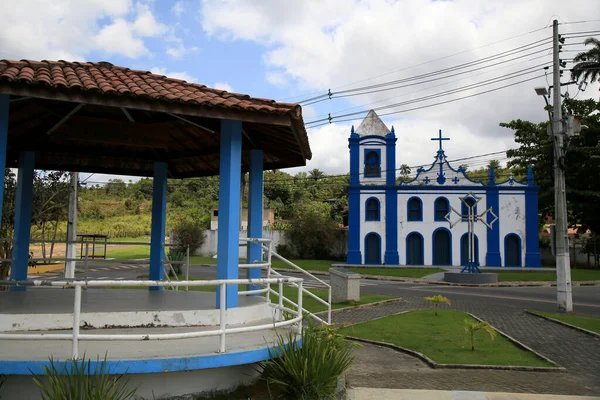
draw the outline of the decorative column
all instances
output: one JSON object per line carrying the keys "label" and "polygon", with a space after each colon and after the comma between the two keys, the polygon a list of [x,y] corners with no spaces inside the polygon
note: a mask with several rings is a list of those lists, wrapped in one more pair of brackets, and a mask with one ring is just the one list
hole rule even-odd
{"label": "decorative column", "polygon": [[360,136],[354,132],[354,126],[352,126],[351,133],[349,140],[350,158],[350,184],[348,188],[348,201],[349,205],[348,226],[348,243],[347,264],[362,264],[362,257],[360,249],[360,210],[361,206],[360,201],[360,184],[359,151],[359,146]]}
{"label": "decorative column", "polygon": [[[11,280],[27,280],[29,256],[30,234],[32,210],[33,190],[33,183],[35,156],[35,152],[21,152],[18,161],[18,173],[15,204],[15,217],[14,234],[15,242],[12,253],[13,257],[13,262],[11,266]],[[11,290],[25,290],[25,287],[11,287]]]}
{"label": "decorative column", "polygon": [[[487,243],[486,266],[501,266],[500,245],[500,225],[501,221],[499,217],[498,219],[487,232]],[[499,190],[495,182],[495,175],[493,165],[489,166],[488,184],[486,191],[486,204],[488,208],[492,207],[492,211],[496,216],[500,217],[499,208]],[[487,218],[487,222],[491,223],[494,218],[489,212]]]}
{"label": "decorative column", "polygon": [[[0,167],[2,172],[3,178],[6,165],[6,157],[7,145],[8,131],[9,113],[10,95],[0,95]],[[0,185],[0,224],[2,221],[2,215],[4,191],[4,185]]]}
{"label": "decorative column", "polygon": [[[167,186],[168,165],[164,162],[154,162],[153,188],[152,211],[151,234],[150,257],[150,264],[149,279],[158,281],[164,279],[164,267],[165,251],[164,244],[165,240],[166,218]],[[151,290],[163,290],[162,286],[156,286],[148,288]]]}
{"label": "decorative column", "polygon": [[[263,150],[253,149],[250,152],[249,189],[248,204],[248,238],[262,238],[263,228],[263,160],[264,154]],[[256,261],[262,261],[262,243],[248,243],[247,252],[247,263],[253,263]],[[247,271],[247,278],[252,279],[261,278],[262,274],[260,268],[249,268]],[[261,288],[255,285],[247,285],[247,290],[256,290]]]}
{"label": "decorative column", "polygon": [[386,177],[385,204],[386,250],[384,256],[384,264],[389,265],[399,265],[398,240],[398,196],[395,173],[396,171],[396,140],[394,128],[392,125],[391,133],[387,134],[385,139],[386,143]]}
{"label": "decorative column", "polygon": [[526,231],[525,238],[526,244],[525,267],[541,267],[541,258],[539,248],[539,235],[538,212],[538,188],[534,184],[534,180],[532,166],[528,165],[527,182],[528,186],[525,190],[525,201]]}
{"label": "decorative column", "polygon": [[[222,120],[221,125],[220,148],[220,178],[218,211],[217,279],[239,279],[239,257],[240,197],[242,138],[242,121]],[[226,308],[233,308],[238,306],[238,285],[227,285],[226,298]],[[218,309],[220,306],[220,288],[217,288],[216,302]]]}

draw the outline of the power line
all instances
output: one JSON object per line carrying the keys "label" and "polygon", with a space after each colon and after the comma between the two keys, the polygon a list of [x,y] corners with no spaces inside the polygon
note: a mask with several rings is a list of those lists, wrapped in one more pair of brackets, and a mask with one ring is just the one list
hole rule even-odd
{"label": "power line", "polygon": [[[339,86],[333,87],[333,89],[337,89],[354,85],[358,83],[369,81],[400,72],[446,59],[459,55],[467,53],[497,44],[501,43],[525,36],[550,28],[548,25],[543,27],[526,32],[490,43],[465,50],[441,57],[402,68],[382,74],[376,76],[363,79]],[[287,100],[295,98],[307,96],[318,93],[323,93],[323,90],[280,99],[283,100]]]}
{"label": "power line", "polygon": [[[545,75],[539,75],[532,78],[526,79],[499,87],[487,90],[469,95],[456,98],[444,101],[416,107],[384,113],[380,114],[379,116],[393,115],[417,110],[436,106],[453,102],[489,93],[493,92],[517,85],[537,79]],[[330,121],[325,123],[324,123],[307,127],[307,129],[310,129],[329,124],[332,122]],[[338,120],[335,118],[331,118],[337,120],[334,122],[342,122],[353,121],[354,118]],[[361,112],[366,114],[369,110]]]}
{"label": "power line", "polygon": [[[485,80],[450,90],[406,101],[373,108],[374,111],[378,111],[382,110],[425,101],[458,93],[497,83],[516,78],[536,72],[548,64],[543,64],[527,68],[497,77]],[[306,122],[307,125],[325,121],[330,122],[335,119],[364,114],[371,110],[363,110],[335,116],[312,121]]]}
{"label": "power line", "polygon": [[[550,38],[545,38],[522,46],[486,57],[442,69],[435,71],[406,78],[394,80],[366,86],[335,92],[328,91],[328,93],[298,102],[305,105],[309,105],[333,98],[347,97],[352,93],[395,85],[401,83],[410,82],[448,73],[486,63],[499,59],[510,56],[542,46],[546,46],[550,44]],[[462,72],[465,73],[476,71],[479,69],[487,68],[543,52],[548,51],[548,48],[518,57],[468,71]],[[393,87],[388,89],[382,89],[379,91],[395,89]]]}

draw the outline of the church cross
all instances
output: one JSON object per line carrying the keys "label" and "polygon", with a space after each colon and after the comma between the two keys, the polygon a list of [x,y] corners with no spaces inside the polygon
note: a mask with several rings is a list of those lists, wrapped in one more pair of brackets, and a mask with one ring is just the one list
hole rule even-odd
{"label": "church cross", "polygon": [[431,138],[432,141],[439,141],[439,151],[443,151],[442,145],[442,141],[449,140],[451,139],[449,138],[443,138],[442,135],[442,131],[440,128],[439,133],[439,137],[437,138]]}

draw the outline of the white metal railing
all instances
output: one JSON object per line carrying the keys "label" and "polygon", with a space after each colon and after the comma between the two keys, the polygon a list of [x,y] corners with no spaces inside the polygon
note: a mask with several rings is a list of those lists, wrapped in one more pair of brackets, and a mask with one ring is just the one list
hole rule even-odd
{"label": "white metal railing", "polygon": [[[102,265],[104,267],[119,266],[131,264],[141,265],[145,265],[149,264],[149,260],[145,259],[127,260],[103,259],[89,257],[89,246],[92,242],[70,241],[63,241],[41,240],[31,239],[29,243],[52,243],[55,245],[81,244],[81,256],[72,258],[62,257],[44,257],[30,258],[28,262],[66,262],[73,261],[77,264],[82,264],[84,280],[88,280],[88,272],[90,266]],[[182,261],[173,261],[165,251],[165,258],[162,260],[165,279],[170,283],[169,273],[171,271],[176,280],[179,280],[174,269],[173,265],[183,265],[184,269],[185,280],[189,281],[190,255],[189,246],[187,245],[185,257]],[[151,242],[128,242],[108,241],[105,245],[138,246],[142,245],[151,246]],[[12,264],[14,258],[0,258],[0,262],[7,262]],[[0,242],[14,242],[14,239],[0,238]],[[162,247],[173,247],[173,245],[165,242]],[[177,290],[178,286],[173,286],[169,285],[171,289]],[[187,285],[184,290],[188,291]]]}
{"label": "white metal railing", "polygon": [[[331,302],[332,298],[331,285],[307,271],[298,266],[272,250],[272,242],[269,240],[263,240],[267,243],[266,247],[263,243],[262,248],[266,251],[268,268],[267,273],[267,278],[271,278],[271,274],[277,277],[284,277],[284,275],[276,271],[272,267],[272,257],[274,256],[296,271],[305,275],[316,281],[327,290],[328,296],[328,301],[324,300],[305,288],[302,289],[305,294],[327,307],[327,321],[324,320],[308,310],[303,311],[313,318],[325,324],[330,325],[331,323]],[[294,307],[299,307],[299,305],[284,297],[279,296],[279,304],[281,305],[283,301],[285,301]],[[276,294],[270,287],[268,284],[268,292]],[[294,282],[290,285],[295,287]]]}
{"label": "white metal railing", "polygon": [[[174,281],[170,283],[163,281],[137,280],[126,280],[54,281],[33,280],[25,281],[0,281],[0,286],[18,286],[67,288],[74,287],[73,325],[71,334],[57,333],[0,333],[0,340],[72,340],[72,358],[76,360],[79,356],[79,341],[128,341],[169,340],[216,336],[220,336],[219,352],[224,353],[226,349],[226,335],[282,327],[297,324],[298,333],[302,332],[302,310],[303,278],[281,277],[280,278],[240,279],[196,281]],[[150,333],[132,334],[80,334],[81,294],[83,287],[106,287],[131,286],[138,287],[163,286],[169,284],[175,286],[216,286],[220,287],[219,322],[219,329],[187,332],[154,334]],[[227,328],[226,292],[228,284],[247,285],[269,285],[276,282],[280,290],[279,297],[283,299],[283,284],[293,285],[298,288],[298,301],[296,310],[283,306],[282,300],[276,305],[269,302],[269,305],[279,311],[281,316],[284,311],[296,316],[288,320],[277,318],[273,323],[232,328]],[[247,294],[264,293],[266,289],[251,291],[239,292],[239,294]]]}

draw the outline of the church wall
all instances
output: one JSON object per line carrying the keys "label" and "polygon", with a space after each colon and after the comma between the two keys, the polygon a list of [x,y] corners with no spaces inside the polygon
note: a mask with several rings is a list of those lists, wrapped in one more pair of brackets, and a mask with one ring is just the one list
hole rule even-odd
{"label": "church wall", "polygon": [[525,197],[525,192],[523,191],[504,193],[500,190],[499,199],[500,213],[499,218],[500,222],[500,252],[503,267],[505,264],[505,246],[504,241],[507,234],[515,233],[521,238],[521,265],[525,265],[526,241],[526,220]]}
{"label": "church wall", "polygon": [[[439,191],[432,193],[432,191],[398,191],[398,232],[400,264],[405,265],[407,261],[406,246],[406,237],[413,232],[419,232],[424,238],[424,265],[432,265],[433,259],[433,232],[438,228],[445,228],[450,231],[452,240],[452,264],[456,266],[460,265],[460,257],[461,253],[460,242],[462,235],[468,231],[467,222],[461,222],[451,229],[448,222],[442,221],[434,221],[434,202],[439,197],[446,197],[450,203],[450,206],[461,212],[461,200],[457,197],[466,195],[469,191],[445,191],[441,186]],[[419,197],[423,204],[423,221],[408,221],[407,202],[413,196]],[[478,238],[479,258],[481,265],[485,265],[485,260],[487,237],[487,227],[481,223],[476,223],[474,231]],[[481,214],[486,208],[485,191],[478,192],[473,193],[482,197],[477,207],[477,212]],[[450,215],[453,221],[461,217],[455,215]]]}
{"label": "church wall", "polygon": [[[360,248],[364,264],[365,256],[365,239],[368,234],[373,232],[378,234],[381,238],[381,259],[383,264],[383,258],[386,250],[385,243],[385,237],[386,211],[385,194],[381,191],[362,191],[360,195],[361,212],[360,213]],[[373,196],[378,199],[380,203],[380,217],[379,221],[366,221],[366,201]]]}

